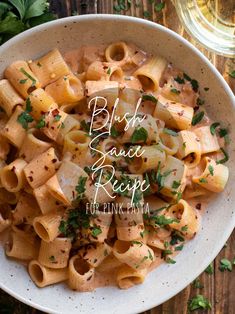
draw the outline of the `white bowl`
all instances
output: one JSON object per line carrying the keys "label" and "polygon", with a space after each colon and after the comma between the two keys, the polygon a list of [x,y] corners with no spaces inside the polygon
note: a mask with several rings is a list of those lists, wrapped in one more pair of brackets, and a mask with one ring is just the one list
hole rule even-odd
{"label": "white bowl", "polygon": [[[156,306],[166,301],[184,288],[200,274],[216,256],[226,241],[235,226],[235,190],[233,186],[235,179],[235,138],[231,132],[230,159],[228,165],[230,169],[230,178],[225,191],[221,194],[213,197],[204,216],[203,214],[201,229],[196,237],[186,245],[184,249],[176,258],[177,263],[173,265],[163,264],[151,273],[147,278],[144,284],[136,286],[128,290],[121,290],[115,287],[104,287],[90,293],[76,293],[67,289],[65,285],[53,286],[42,289],[37,288],[30,279],[24,267],[17,263],[6,259],[3,250],[0,248],[0,287],[16,298],[34,307],[49,313],[61,313],[65,314],[80,313],[124,314],[140,312]],[[0,48],[0,73],[13,61],[21,58],[30,60],[47,52],[56,46],[63,52],[85,44],[109,43],[120,40],[133,42],[148,52],[162,55],[178,67],[200,82],[202,97],[206,99],[207,108],[211,117],[216,121],[222,121],[226,125],[235,126],[235,116],[234,112],[235,100],[230,89],[220,74],[202,54],[188,42],[173,32],[159,25],[140,19],[125,16],[105,15],[85,15],[87,16],[65,18],[39,26],[15,37]],[[209,91],[205,92],[203,87],[209,87]]]}

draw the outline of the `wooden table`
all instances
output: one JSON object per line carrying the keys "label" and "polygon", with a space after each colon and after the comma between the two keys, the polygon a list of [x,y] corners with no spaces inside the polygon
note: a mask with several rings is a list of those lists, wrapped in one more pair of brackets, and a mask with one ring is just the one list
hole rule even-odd
{"label": "wooden table", "polygon": [[[235,230],[227,243],[214,261],[214,272],[211,276],[204,272],[199,278],[200,282],[204,285],[204,289],[197,289],[190,285],[176,296],[163,304],[144,313],[147,314],[182,314],[187,313],[187,304],[189,299],[198,294],[202,294],[209,299],[212,305],[212,310],[208,313],[223,314],[235,314],[235,268],[232,273],[228,272],[221,272],[219,269],[220,260],[225,257],[231,260],[235,257]],[[143,18],[144,17],[157,23],[164,25],[180,34],[190,41],[203,52],[224,76],[235,93],[235,80],[229,77],[228,72],[235,69],[235,59],[233,60],[217,56],[203,48],[185,32],[176,14],[175,8],[170,0],[166,0],[164,10],[156,13],[154,10],[154,5],[148,0],[131,0],[131,5],[129,10],[120,12],[120,14],[135,16]],[[51,0],[51,9],[60,17],[81,14],[113,13],[118,14],[113,9],[113,5],[118,2],[111,0]],[[42,313],[18,302],[3,292],[0,292],[0,314],[13,314]],[[155,4],[162,1],[156,0]],[[200,311],[200,313],[205,313],[205,311]],[[143,12],[149,12],[148,14]]]}

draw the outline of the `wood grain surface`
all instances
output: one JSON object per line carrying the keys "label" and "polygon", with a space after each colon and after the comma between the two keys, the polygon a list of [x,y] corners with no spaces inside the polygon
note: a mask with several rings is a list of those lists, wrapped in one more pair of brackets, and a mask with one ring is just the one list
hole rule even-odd
{"label": "wood grain surface", "polygon": [[[223,271],[222,273],[219,269],[220,260],[225,257],[231,260],[235,257],[235,230],[213,263],[214,268],[214,272],[210,275],[204,272],[200,275],[199,279],[204,288],[198,289],[191,284],[181,292],[170,300],[159,306],[144,313],[147,314],[186,314],[188,301],[198,294],[203,294],[211,302],[212,308],[210,311],[196,311],[193,313],[230,314],[235,314],[235,266],[233,272]],[[223,75],[235,93],[235,79],[232,79],[228,74],[230,71],[235,70],[235,59],[227,59],[209,52],[187,34],[181,24],[177,16],[174,6],[170,0],[165,1],[165,8],[160,12],[154,11],[154,3],[159,3],[162,1],[136,0],[132,0],[130,9],[119,12],[118,14],[129,15],[144,18],[144,17],[155,22],[166,26],[183,36],[201,50],[205,55],[217,68]],[[118,1],[106,0],[51,0],[51,10],[59,16],[57,17],[63,17],[71,15],[107,13],[117,14],[113,7]],[[37,314],[42,313],[16,301],[5,293],[0,291],[0,314],[11,314],[15,313],[22,314],[32,313]]]}

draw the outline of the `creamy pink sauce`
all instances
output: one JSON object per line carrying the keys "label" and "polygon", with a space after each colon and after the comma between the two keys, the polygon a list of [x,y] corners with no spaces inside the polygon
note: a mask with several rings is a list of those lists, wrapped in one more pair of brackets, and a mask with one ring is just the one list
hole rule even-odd
{"label": "creamy pink sauce", "polygon": [[[105,61],[105,55],[104,53],[106,46],[102,45],[97,46],[85,46],[75,50],[67,52],[64,56],[65,60],[69,65],[71,69],[75,74],[82,73],[87,70],[88,66],[95,61]],[[183,72],[173,67],[169,64],[161,80],[161,85],[159,93],[163,94],[173,87],[180,91],[177,101],[192,107],[196,107],[196,101],[198,94],[192,92],[192,88],[189,82],[183,85],[178,83],[173,79]],[[116,278],[118,267],[117,267],[107,272],[101,272],[97,269],[95,276],[94,288],[111,285],[115,286],[117,285]],[[133,64],[125,72],[125,76],[132,76],[133,72],[142,64],[146,61],[147,55],[146,53],[133,46],[136,51]],[[200,214],[204,211],[209,201],[209,196],[211,193],[205,191],[205,195],[190,200],[190,204],[195,208],[199,207],[200,203],[200,210],[196,210],[198,218],[200,220]],[[191,179],[193,175],[200,175],[202,172],[202,167],[199,165],[193,169],[189,169],[187,175],[187,188],[192,188],[192,184]],[[161,258],[161,250],[154,248],[156,260],[152,264],[148,271],[148,273],[165,261]],[[154,104],[149,101],[149,109],[143,109],[144,113],[152,114],[154,109]],[[7,232],[5,232],[0,235],[0,240],[3,244],[7,238]],[[205,122],[197,126],[207,125],[211,122],[207,117]],[[129,84],[128,81],[121,82],[127,86]],[[174,252],[171,256],[174,257],[178,252]],[[126,288],[129,288],[128,284]]]}

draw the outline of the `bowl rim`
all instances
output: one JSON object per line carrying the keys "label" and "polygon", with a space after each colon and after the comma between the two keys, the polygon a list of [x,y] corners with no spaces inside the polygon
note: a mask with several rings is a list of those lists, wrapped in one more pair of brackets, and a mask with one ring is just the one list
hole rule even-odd
{"label": "bowl rim", "polygon": [[[157,23],[140,18],[129,16],[110,14],[88,14],[84,15],[66,17],[42,24],[25,31],[17,35],[5,43],[0,48],[0,57],[2,52],[3,51],[9,49],[12,44],[16,44],[25,38],[25,36],[29,35],[61,25],[72,22],[100,20],[114,20],[130,22],[158,29],[173,37],[194,52],[210,69],[219,80],[229,99],[235,110],[235,98],[233,93],[229,86],[219,71],[215,67],[206,57],[206,56],[188,41],[177,33],[170,29]],[[162,298],[161,303],[157,303],[157,299],[150,300],[139,307],[138,311],[146,311],[155,307],[167,301],[181,291],[186,287],[205,270],[206,267],[214,260],[235,228],[235,217],[234,215],[229,224],[224,231],[223,236],[217,240],[216,245],[211,253],[206,255],[204,262],[199,265],[196,272],[185,282],[177,286],[179,287],[170,293],[168,293],[166,297]],[[16,293],[12,290],[4,285],[0,281],[0,288],[18,300],[30,306],[42,311],[49,313],[62,313],[60,312],[56,312],[45,306],[36,303],[27,299],[23,296]],[[125,313],[137,313],[130,310]]]}

